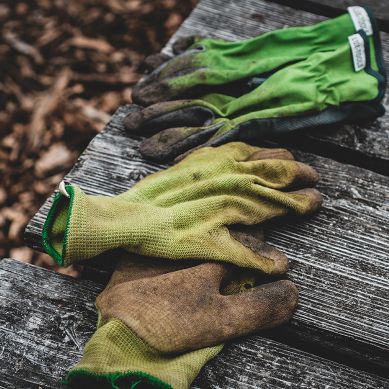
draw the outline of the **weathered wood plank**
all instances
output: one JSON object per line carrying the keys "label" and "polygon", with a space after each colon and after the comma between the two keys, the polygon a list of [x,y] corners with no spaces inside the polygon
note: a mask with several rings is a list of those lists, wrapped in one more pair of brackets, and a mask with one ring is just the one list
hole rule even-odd
{"label": "weathered wood plank", "polygon": [[350,6],[361,5],[367,5],[375,14],[379,22],[380,28],[385,31],[389,31],[389,8],[387,2],[380,0],[366,0],[362,2],[355,0],[299,0],[298,2],[291,0],[272,0],[272,1],[292,7],[306,10],[307,11],[328,16],[335,16],[343,12]]}
{"label": "weathered wood plank", "polygon": [[[90,281],[78,280],[16,261],[6,259],[0,262],[0,388],[58,388],[64,375],[81,357],[83,346],[95,329],[96,315],[94,308],[94,299],[103,286]],[[303,387],[316,388],[384,388],[389,386],[389,380],[375,375],[367,374],[298,350],[269,339],[258,336],[254,336],[240,341],[225,348],[221,355],[207,365],[195,383],[193,388],[299,388]]]}
{"label": "weathered wood plank", "polygon": [[[364,367],[375,366],[380,374],[387,374],[389,363],[389,267],[389,227],[387,221],[389,210],[386,195],[389,190],[389,178],[351,165],[346,165],[321,157],[296,151],[297,158],[312,165],[321,175],[320,189],[325,199],[324,207],[316,216],[305,221],[270,224],[267,229],[268,241],[284,251],[291,260],[290,278],[294,280],[300,288],[301,302],[292,322],[288,327],[288,339],[305,342],[324,353],[323,347],[331,354],[340,353],[363,361]],[[128,189],[139,179],[163,166],[144,161],[137,150],[140,138],[130,138],[124,131],[121,122],[129,108],[122,106],[113,117],[106,129],[93,140],[66,179],[79,185],[88,193],[110,195],[118,194]],[[31,221],[26,230],[26,241],[34,248],[41,249],[40,238],[42,224],[49,206],[49,200]]]}
{"label": "weathered wood plank", "polygon": [[54,272],[7,259],[0,262],[0,353],[1,357],[0,368],[0,384],[7,388],[56,387],[68,368],[79,360],[83,345],[89,338],[97,318],[94,307],[94,299],[102,287],[92,282],[76,280],[70,277],[61,276]]}
{"label": "weathered wood plank", "polygon": [[[258,35],[265,32],[286,27],[313,24],[325,19],[325,17],[271,2],[262,0],[202,0],[189,17],[185,21],[171,39],[164,50],[166,54],[171,54],[170,46],[178,37],[192,35],[210,36],[232,40],[240,39]],[[386,99],[387,114],[376,121],[363,126],[355,125],[335,126],[324,131],[310,130],[304,135],[293,135],[293,139],[285,139],[285,144],[291,144],[295,147],[373,170],[383,174],[388,174],[389,170],[389,119],[389,103]],[[389,34],[381,32],[381,36],[385,61],[389,61]]]}

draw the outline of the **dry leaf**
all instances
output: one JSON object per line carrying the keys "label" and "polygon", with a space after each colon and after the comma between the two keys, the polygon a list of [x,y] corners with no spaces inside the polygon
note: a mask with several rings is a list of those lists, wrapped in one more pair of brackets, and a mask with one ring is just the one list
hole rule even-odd
{"label": "dry leaf", "polygon": [[34,252],[31,248],[25,247],[18,247],[10,250],[10,257],[26,263],[31,263],[32,257],[33,259]]}
{"label": "dry leaf", "polygon": [[61,99],[63,92],[67,85],[70,79],[70,71],[66,68],[60,72],[52,88],[47,92],[41,96],[36,100],[36,104],[33,112],[32,117],[29,136],[30,138],[30,144],[33,149],[39,146],[42,133],[44,131],[45,123],[46,116],[54,110],[58,105]]}
{"label": "dry leaf", "polygon": [[62,170],[69,166],[70,162],[73,161],[73,153],[71,153],[64,143],[58,143],[51,145],[48,151],[42,154],[41,158],[38,161],[35,166],[35,171],[38,176],[43,176],[55,171]]}
{"label": "dry leaf", "polygon": [[77,36],[69,40],[68,44],[72,46],[73,46],[86,49],[91,49],[99,51],[103,53],[108,54],[114,51],[114,47],[112,46],[107,42],[101,39],[97,39],[89,38],[82,36]]}
{"label": "dry leaf", "polygon": [[16,50],[25,55],[32,57],[37,64],[43,64],[44,60],[38,49],[21,40],[17,37],[17,35],[12,32],[9,31],[4,33],[4,40],[12,47]]}
{"label": "dry leaf", "polygon": [[[0,43],[0,58],[1,62],[0,84],[0,256],[12,256],[47,268],[58,269],[54,262],[47,254],[31,251],[23,247],[23,231],[25,225],[55,188],[89,142],[104,126],[110,116],[120,105],[131,102],[131,90],[143,71],[141,65],[145,56],[159,52],[176,28],[195,6],[197,0],[108,0],[104,2],[93,0],[84,1],[72,0],[62,1],[36,0],[19,2],[15,1],[0,2],[0,20],[3,33]],[[77,269],[63,270],[73,276],[79,273]]]}

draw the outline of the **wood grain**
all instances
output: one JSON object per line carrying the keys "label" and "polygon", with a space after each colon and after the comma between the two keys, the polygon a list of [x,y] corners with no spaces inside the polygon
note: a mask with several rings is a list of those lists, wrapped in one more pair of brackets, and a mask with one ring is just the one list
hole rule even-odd
{"label": "wood grain", "polygon": [[[0,263],[0,388],[60,388],[62,379],[68,370],[81,358],[83,346],[95,330],[96,315],[94,307],[94,299],[104,285],[84,280],[78,280],[47,270],[5,258]],[[358,371],[345,366],[298,350],[269,339],[256,336],[239,341],[226,347],[221,355],[207,365],[194,384],[192,388],[299,388],[303,387],[316,388],[324,387],[353,389],[384,388],[389,386],[389,380],[384,378]]]}
{"label": "wood grain", "polygon": [[97,319],[94,304],[94,299],[103,286],[85,280],[81,281],[68,277],[60,275],[54,272],[8,259],[0,261],[0,353],[1,357],[0,370],[0,387],[11,388],[19,388],[58,387],[59,382],[69,367],[78,361],[82,353],[83,346],[90,336]]}
{"label": "wood grain", "polygon": [[[173,36],[163,51],[167,54],[171,54],[171,45],[178,37],[193,35],[209,36],[232,40],[247,38],[280,28],[313,24],[326,19],[326,17],[264,0],[245,0],[241,1],[229,0],[202,0]],[[385,174],[389,173],[389,133],[387,129],[389,125],[388,99],[384,104],[387,109],[386,115],[367,125],[354,125],[334,126],[325,130],[310,130],[298,136],[294,133],[292,138],[285,139],[285,143],[304,150],[363,167]],[[381,32],[381,37],[385,62],[389,62],[389,37],[388,33]]]}
{"label": "wood grain", "polygon": [[379,22],[380,28],[385,31],[389,31],[389,9],[387,3],[381,0],[366,0],[362,2],[355,0],[300,0],[297,2],[293,0],[272,0],[278,3],[305,10],[311,12],[324,15],[331,17],[338,15],[346,10],[350,6],[361,5],[368,6],[375,14]]}
{"label": "wood grain", "polygon": [[[389,262],[389,227],[387,223],[389,208],[386,195],[389,190],[389,178],[367,170],[310,154],[294,151],[297,158],[312,165],[321,175],[319,190],[323,193],[325,201],[323,208],[317,215],[304,221],[292,221],[269,224],[266,230],[268,241],[286,253],[291,261],[290,277],[300,288],[300,305],[288,329],[287,341],[294,341],[298,347],[307,347],[325,355],[339,355],[339,359],[348,357],[348,364],[363,362],[363,368],[382,374],[388,374],[389,360]],[[141,138],[129,138],[120,123],[128,111],[128,107],[121,107],[113,117],[103,133],[99,134],[90,144],[66,179],[80,186],[89,194],[115,195],[125,191],[143,177],[164,167],[143,160],[137,149]],[[48,200],[26,228],[26,241],[35,249],[40,249],[41,228],[51,200]],[[283,334],[276,334],[280,339]]]}
{"label": "wood grain", "polygon": [[[253,337],[226,349],[221,356],[210,363],[197,382],[196,387],[216,387],[220,388],[251,387],[387,387],[387,381],[333,362],[335,361],[384,376],[389,376],[389,249],[388,204],[389,178],[360,167],[389,174],[389,134],[386,130],[389,120],[388,114],[367,126],[344,126],[322,133],[313,131],[284,142],[302,151],[295,151],[297,158],[314,166],[321,174],[320,188],[326,200],[323,209],[314,217],[305,221],[269,224],[266,229],[268,241],[284,251],[291,260],[290,278],[295,281],[300,290],[300,305],[291,323],[282,329],[266,334],[267,338]],[[143,177],[165,166],[144,161],[137,150],[141,138],[129,138],[124,131],[121,122],[129,108],[121,107],[113,117],[105,130],[94,139],[66,178],[91,194],[115,195],[125,191]],[[231,39],[240,39],[287,26],[317,23],[325,17],[261,0],[202,0],[164,50],[168,54],[170,45],[178,36],[198,34]],[[39,249],[42,225],[50,203],[50,198],[26,228],[26,239],[32,247]],[[387,33],[382,33],[385,59],[389,59],[389,42]],[[91,313],[89,326],[91,331],[94,317]],[[318,355],[334,360],[320,359]],[[318,156],[305,151],[323,155]]]}

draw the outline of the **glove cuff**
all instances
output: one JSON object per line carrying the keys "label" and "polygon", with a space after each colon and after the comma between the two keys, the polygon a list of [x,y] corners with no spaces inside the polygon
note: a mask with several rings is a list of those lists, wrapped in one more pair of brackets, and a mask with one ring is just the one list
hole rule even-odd
{"label": "glove cuff", "polygon": [[63,192],[56,194],[43,227],[42,236],[43,246],[48,254],[52,256],[59,265],[68,266],[74,262],[91,258],[111,249],[120,248],[136,249],[140,242],[144,242],[144,231],[146,230],[143,220],[150,220],[153,210],[138,203],[126,200],[121,196],[112,197],[108,196],[94,196],[85,194],[78,186],[68,185],[64,189],[67,195]]}
{"label": "glove cuff", "polygon": [[184,354],[176,355],[167,355],[159,353],[142,340],[121,321],[114,319],[99,327],[85,347],[83,358],[68,374],[65,380],[68,385],[73,388],[82,387],[96,387],[97,383],[103,384],[116,388],[141,387],[187,389],[205,363],[219,353],[223,346],[210,347]]}
{"label": "glove cuff", "polygon": [[[106,196],[93,196],[85,194],[78,186],[68,185],[55,195],[52,205],[49,211],[43,227],[42,236],[42,244],[47,253],[52,256],[59,266],[70,266],[73,262],[91,258],[109,249],[121,247],[116,242],[114,231],[116,226],[115,222],[122,220],[119,210],[125,213],[130,210],[117,207],[117,198]],[[125,206],[134,208],[133,204],[127,202]],[[107,234],[111,234],[110,238]]]}
{"label": "glove cuff", "polygon": [[[61,193],[56,193],[44,224],[42,234],[42,244],[46,252],[55,260],[58,265],[62,266],[71,265],[65,260],[67,251],[69,234],[71,227],[71,217],[76,198],[75,194],[76,192],[75,187],[67,186],[66,190],[68,197]],[[80,208],[77,200],[76,208]]]}

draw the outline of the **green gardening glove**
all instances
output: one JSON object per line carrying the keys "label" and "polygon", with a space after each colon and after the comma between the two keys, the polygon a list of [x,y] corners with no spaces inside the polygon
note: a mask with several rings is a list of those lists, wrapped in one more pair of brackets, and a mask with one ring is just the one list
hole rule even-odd
{"label": "green gardening glove", "polygon": [[[233,42],[209,38],[185,38],[178,41],[173,47],[174,52],[183,52],[159,67],[143,80],[137,84],[133,90],[133,102],[142,105],[148,105],[181,97],[192,97],[200,91],[202,96],[205,90],[212,90],[220,92],[220,87],[234,82],[238,80],[245,80],[272,72],[289,64],[303,60],[316,52],[327,52],[335,49],[347,41],[347,37],[362,29],[368,34],[372,34],[374,21],[364,7],[355,6],[349,8],[349,12],[339,17],[310,26],[286,28],[262,34],[254,38]],[[242,82],[231,86],[239,89],[237,93],[242,94]]]}
{"label": "green gardening glove", "polygon": [[76,261],[82,261],[114,248],[124,248],[131,252],[148,256],[161,257],[173,260],[186,259],[225,261],[244,267],[254,268],[269,274],[285,273],[288,265],[286,257],[277,250],[266,245],[253,246],[249,243],[242,242],[240,236],[229,231],[229,227],[236,224],[247,225],[259,224],[276,217],[288,215],[307,215],[317,210],[321,203],[321,197],[318,191],[309,187],[317,183],[318,175],[314,170],[305,164],[294,161],[286,150],[261,149],[241,143],[232,143],[216,148],[204,148],[195,152],[176,165],[147,177],[126,192],[114,197],[86,195],[78,186],[67,185],[55,197],[43,228],[43,245],[59,264],[67,266]]}
{"label": "green gardening glove", "polygon": [[257,287],[260,278],[252,273],[221,264],[207,263],[183,269],[160,260],[141,258],[132,261],[126,258],[118,266],[105,290],[97,297],[96,304],[99,314],[98,329],[86,345],[82,359],[67,375],[68,385],[73,388],[97,387],[102,388],[167,388],[188,389],[204,364],[220,352],[225,341],[284,324],[289,320],[297,304],[299,292],[291,281],[282,280]]}
{"label": "green gardening glove", "polygon": [[134,110],[128,114],[124,122],[127,130],[134,133],[146,135],[151,130],[158,133],[141,143],[140,151],[146,157],[160,161],[172,159],[185,152],[200,145],[215,146],[234,140],[252,142],[307,128],[365,120],[372,120],[385,113],[381,101],[385,91],[386,79],[379,43],[374,35],[369,39],[362,30],[353,35],[335,50],[314,53],[305,59],[282,68],[270,75],[262,84],[252,91],[237,98],[220,94],[205,95],[201,99],[172,101],[158,103],[146,108]]}

